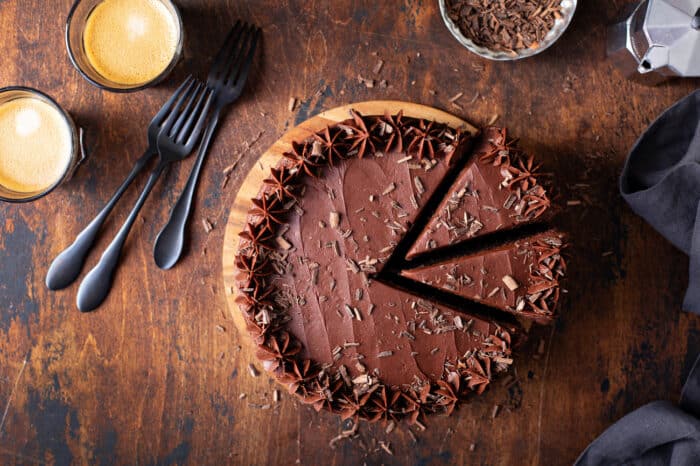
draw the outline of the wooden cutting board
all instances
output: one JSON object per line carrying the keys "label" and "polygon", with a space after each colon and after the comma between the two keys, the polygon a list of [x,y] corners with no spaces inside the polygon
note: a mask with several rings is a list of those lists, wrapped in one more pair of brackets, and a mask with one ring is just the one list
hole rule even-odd
{"label": "wooden cutting board", "polygon": [[387,112],[395,114],[402,110],[406,116],[426,119],[448,124],[453,127],[461,127],[469,133],[475,134],[479,131],[472,125],[457,117],[441,110],[431,107],[402,101],[367,101],[347,105],[331,109],[309,119],[288,131],[265,152],[260,157],[244,180],[231,208],[226,226],[223,249],[223,273],[224,287],[229,310],[238,329],[245,333],[244,321],[236,303],[237,290],[234,277],[235,271],[234,264],[239,242],[238,233],[242,231],[246,222],[247,214],[251,207],[251,199],[257,195],[264,179],[269,176],[270,168],[276,165],[283,153],[291,150],[291,141],[301,141],[327,126],[343,121],[350,118],[350,109],[354,109],[364,115],[382,115]]}

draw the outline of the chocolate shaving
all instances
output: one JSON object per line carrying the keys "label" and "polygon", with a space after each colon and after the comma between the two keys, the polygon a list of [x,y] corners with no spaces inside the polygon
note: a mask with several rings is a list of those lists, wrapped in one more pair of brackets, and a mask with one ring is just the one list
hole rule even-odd
{"label": "chocolate shaving", "polygon": [[424,186],[419,177],[415,176],[417,177],[414,177],[414,183],[416,190],[417,191],[419,195],[421,195],[425,193],[425,189]]}
{"label": "chocolate shaving", "polygon": [[463,92],[460,92],[450,98],[449,101],[450,103],[454,103],[463,96]]}
{"label": "chocolate shaving", "polygon": [[252,364],[252,363],[248,365],[248,370],[251,376],[254,377],[258,377],[260,374],[256,367]]}
{"label": "chocolate shaving", "polygon": [[363,84],[368,88],[373,88],[375,84],[375,81],[372,79],[368,79],[363,77],[362,75],[358,74],[358,81],[362,84]]}
{"label": "chocolate shaving", "polygon": [[392,192],[396,189],[396,187],[395,183],[391,183],[382,193],[382,195],[386,195]]}
{"label": "chocolate shaving", "polygon": [[206,233],[210,233],[214,228],[212,224],[208,219],[204,218],[202,220],[202,224]]}
{"label": "chocolate shaving", "polygon": [[284,250],[288,250],[292,248],[292,246],[284,237],[280,236],[276,237],[276,242],[278,246]]}
{"label": "chocolate shaving", "polygon": [[334,211],[335,212],[330,212],[329,217],[329,224],[332,228],[336,228],[339,226],[340,220],[340,215],[339,213]]}
{"label": "chocolate shaving", "polygon": [[510,291],[514,291],[518,289],[520,285],[518,283],[513,277],[509,275],[506,275],[501,278],[503,282]]}

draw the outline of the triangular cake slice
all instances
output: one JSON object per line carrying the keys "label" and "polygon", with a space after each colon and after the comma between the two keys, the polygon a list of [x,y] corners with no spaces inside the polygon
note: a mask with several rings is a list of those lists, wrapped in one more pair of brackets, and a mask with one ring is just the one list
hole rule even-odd
{"label": "triangular cake slice", "polygon": [[559,279],[564,276],[566,268],[565,262],[561,255],[564,235],[554,230],[504,244],[499,247],[421,267],[402,271],[403,276],[444,290],[453,294],[541,323],[550,323],[555,316],[560,293]]}
{"label": "triangular cake slice", "polygon": [[546,192],[539,182],[536,171],[538,167],[532,159],[513,147],[513,143],[508,141],[505,129],[492,127],[486,129],[475,149],[470,163],[465,166],[407,254],[409,260],[420,254],[477,237],[542,220],[549,212],[550,201]]}

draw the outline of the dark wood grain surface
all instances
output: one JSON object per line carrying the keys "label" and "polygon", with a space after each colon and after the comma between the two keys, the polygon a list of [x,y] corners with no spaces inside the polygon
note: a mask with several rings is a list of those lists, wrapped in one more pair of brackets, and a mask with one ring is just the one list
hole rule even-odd
{"label": "dark wood grain surface", "polygon": [[[0,0],[0,86],[19,84],[37,87],[56,97],[89,132],[93,154],[71,182],[44,199],[25,205],[0,205],[0,464],[397,464],[570,464],[592,439],[627,412],[655,399],[676,400],[685,376],[700,348],[700,320],[680,311],[688,261],[623,205],[615,185],[627,150],[648,123],[666,107],[695,88],[699,81],[676,81],[650,89],[624,80],[604,57],[605,28],[625,1],[583,0],[570,30],[549,52],[518,63],[488,63],[468,53],[446,32],[435,0],[355,1],[229,0],[180,0],[187,31],[186,58],[162,86],[135,94],[119,95],[102,92],[83,81],[70,65],[63,42],[63,27],[71,0]],[[337,417],[301,406],[284,393],[279,404],[273,401],[274,384],[264,375],[250,376],[251,353],[234,328],[226,307],[220,261],[226,215],[240,183],[257,156],[289,127],[322,110],[355,101],[376,99],[411,100],[445,109],[479,125],[495,117],[546,163],[560,185],[559,202],[582,201],[566,210],[559,220],[571,234],[569,291],[556,327],[535,329],[524,355],[516,361],[519,383],[507,389],[499,385],[449,418],[432,417],[425,433],[403,426],[388,435],[381,426],[360,425],[358,437],[328,444],[344,427]],[[110,196],[145,147],[145,125],[188,71],[204,77],[210,56],[237,17],[262,25],[265,38],[246,93],[226,118],[206,166],[191,227],[188,255],[173,271],[160,272],[152,262],[152,244],[186,178],[192,159],[173,169],[155,191],[131,235],[113,292],[99,311],[83,316],[75,309],[75,287],[53,294],[42,284],[50,260],[70,242]],[[113,235],[138,194],[131,189],[109,224],[100,247]],[[358,74],[389,86],[369,88],[358,81]],[[223,169],[241,158],[225,187]],[[289,97],[299,98],[298,110],[288,111]],[[462,91],[458,109],[448,99]],[[385,62],[378,76],[372,71],[379,59]],[[215,225],[207,234],[202,218]],[[545,353],[536,355],[542,338]]]}

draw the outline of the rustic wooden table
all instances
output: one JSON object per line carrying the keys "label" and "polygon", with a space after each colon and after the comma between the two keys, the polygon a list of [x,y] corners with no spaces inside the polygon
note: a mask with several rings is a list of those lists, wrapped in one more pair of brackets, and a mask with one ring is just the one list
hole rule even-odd
{"label": "rustic wooden table", "polygon": [[[39,87],[57,98],[89,132],[94,154],[67,186],[31,205],[0,205],[0,463],[179,464],[567,464],[610,423],[650,400],[677,400],[682,382],[700,348],[700,319],[680,311],[688,261],[623,205],[615,185],[626,153],[643,128],[663,109],[698,86],[698,81],[677,81],[651,89],[624,80],[604,57],[605,28],[625,1],[589,0],[581,2],[571,29],[549,52],[518,63],[489,63],[463,50],[442,25],[436,0],[374,1],[180,0],[188,36],[184,61],[163,85],[137,94],[108,94],[90,86],[71,67],[63,43],[63,27],[72,0],[0,0],[0,86],[18,84]],[[285,394],[279,403],[272,401],[273,383],[265,376],[252,377],[246,369],[253,355],[235,329],[226,308],[220,261],[226,215],[240,183],[257,156],[289,127],[322,110],[350,102],[376,99],[411,100],[445,109],[479,125],[497,116],[558,178],[560,202],[582,201],[566,210],[560,220],[571,236],[569,293],[556,327],[534,330],[527,352],[536,354],[542,338],[545,352],[537,359],[522,357],[516,363],[519,382],[507,389],[500,385],[450,418],[432,417],[426,432],[400,428],[387,435],[381,426],[362,425],[358,437],[328,445],[345,426],[336,417],[301,406]],[[152,115],[186,73],[205,74],[208,58],[237,17],[263,26],[264,43],[245,95],[230,113],[210,154],[194,215],[188,255],[172,272],[162,272],[151,262],[152,243],[187,176],[191,160],[174,169],[155,192],[132,233],[114,290],[103,308],[84,316],[75,309],[75,288],[50,294],[43,283],[48,264],[103,205],[144,147],[144,129]],[[138,194],[136,188],[127,194],[106,232],[112,236]],[[224,187],[224,168],[240,160]],[[373,89],[358,81],[358,75],[377,81]],[[299,98],[298,110],[289,112],[289,97]],[[372,71],[380,58],[385,63],[377,76]],[[381,440],[390,446],[393,456],[378,447]],[[448,100],[463,91],[457,107]],[[215,225],[207,234],[202,219]]]}

